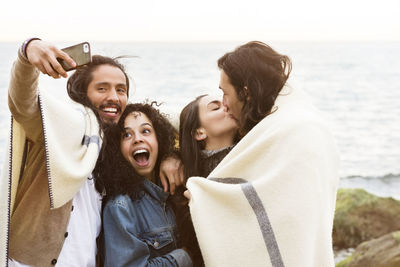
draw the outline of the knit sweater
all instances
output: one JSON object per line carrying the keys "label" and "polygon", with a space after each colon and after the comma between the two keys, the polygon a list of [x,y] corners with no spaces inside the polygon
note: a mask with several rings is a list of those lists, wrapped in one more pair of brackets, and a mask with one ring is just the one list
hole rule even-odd
{"label": "knit sweater", "polygon": [[203,177],[207,177],[223,159],[232,149],[234,147],[233,145],[228,147],[217,150],[203,150],[201,156],[202,158],[200,164],[200,172],[201,172],[199,176]]}
{"label": "knit sweater", "polygon": [[317,110],[312,105],[304,93],[297,89],[286,88],[276,99],[274,112],[263,119],[239,142],[206,179],[198,177],[188,178],[187,187],[191,194],[190,209],[195,230],[206,266],[248,266],[325,267],[334,266],[332,242],[332,230],[337,187],[339,180],[338,171],[339,159],[335,143],[329,129]]}
{"label": "knit sweater", "polygon": [[101,143],[99,136],[99,128],[96,117],[91,110],[76,103],[65,103],[52,98],[46,91],[37,89],[39,72],[27,60],[19,50],[18,58],[13,65],[9,90],[9,106],[12,116],[10,139],[5,164],[0,182],[0,266],[6,266],[8,256],[22,263],[34,266],[52,266],[53,259],[57,259],[63,244],[72,206],[72,199],[79,190],[82,184],[92,171],[95,165]]}
{"label": "knit sweater", "polygon": [[[174,210],[177,220],[177,224],[181,242],[183,246],[187,248],[190,251],[193,264],[194,267],[199,267],[204,266],[204,263],[193,226],[188,205],[188,200],[183,196],[183,192],[186,188],[178,188],[178,189],[175,195],[171,197]],[[200,176],[207,177],[208,175],[222,160],[232,149],[234,145],[218,150],[205,150],[201,151]]]}

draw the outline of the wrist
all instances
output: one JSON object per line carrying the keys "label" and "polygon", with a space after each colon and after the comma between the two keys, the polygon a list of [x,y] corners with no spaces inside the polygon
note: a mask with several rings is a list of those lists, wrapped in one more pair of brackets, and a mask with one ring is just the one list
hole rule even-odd
{"label": "wrist", "polygon": [[22,55],[26,58],[24,59],[28,59],[27,55],[26,51],[27,53],[27,48],[30,43],[35,40],[40,40],[42,39],[38,38],[33,37],[35,38],[30,38],[24,41],[21,48]]}
{"label": "wrist", "polygon": [[166,160],[168,158],[173,158],[179,160],[181,160],[180,152],[177,150],[173,150],[175,151],[172,151],[164,155],[164,158],[163,156],[162,161]]}

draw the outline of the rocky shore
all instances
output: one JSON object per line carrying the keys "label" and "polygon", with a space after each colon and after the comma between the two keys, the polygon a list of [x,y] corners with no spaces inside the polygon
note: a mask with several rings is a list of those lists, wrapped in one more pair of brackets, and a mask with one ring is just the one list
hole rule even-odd
{"label": "rocky shore", "polygon": [[333,244],[335,250],[350,248],[355,248],[353,254],[344,260],[336,264],[336,267],[391,267],[400,266],[400,201],[390,198],[381,198],[369,193],[362,189],[338,189],[337,201],[333,231]]}

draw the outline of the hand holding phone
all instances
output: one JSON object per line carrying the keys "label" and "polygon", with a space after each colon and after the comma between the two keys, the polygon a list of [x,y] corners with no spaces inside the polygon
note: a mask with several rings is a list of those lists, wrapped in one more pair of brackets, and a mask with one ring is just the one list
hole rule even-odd
{"label": "hand holding phone", "polygon": [[72,58],[66,53],[57,48],[53,45],[44,41],[40,40],[32,40],[26,48],[26,56],[29,62],[39,70],[39,71],[56,79],[61,77],[67,78],[68,76],[66,72],[60,64],[56,58],[61,58],[73,66],[76,64]]}
{"label": "hand holding phone", "polygon": [[69,64],[62,59],[58,58],[57,59],[58,61],[65,71],[69,71],[81,66],[85,65],[91,62],[91,55],[90,46],[88,42],[84,42],[79,44],[78,44],[68,47],[62,49],[60,49],[66,53],[75,61],[76,65],[75,67],[70,66]]}

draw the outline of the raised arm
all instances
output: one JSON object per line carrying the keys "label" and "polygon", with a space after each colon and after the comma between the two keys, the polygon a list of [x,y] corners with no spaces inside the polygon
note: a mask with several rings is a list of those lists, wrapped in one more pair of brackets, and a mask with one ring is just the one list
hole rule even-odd
{"label": "raised arm", "polygon": [[55,78],[59,78],[60,76],[67,77],[66,73],[58,62],[56,58],[62,58],[70,64],[74,65],[73,60],[65,53],[54,46],[40,40],[33,40],[27,45],[20,48],[18,52],[18,57],[14,64],[12,69],[8,95],[8,100],[9,108],[13,116],[24,128],[28,138],[32,140],[36,140],[41,132],[41,122],[38,103],[38,94],[37,90],[38,86],[39,71],[45,74],[50,75]]}

